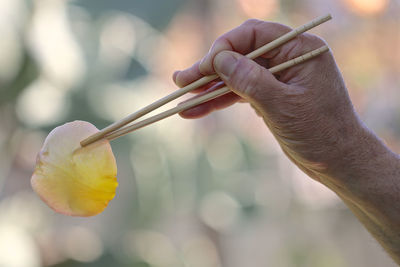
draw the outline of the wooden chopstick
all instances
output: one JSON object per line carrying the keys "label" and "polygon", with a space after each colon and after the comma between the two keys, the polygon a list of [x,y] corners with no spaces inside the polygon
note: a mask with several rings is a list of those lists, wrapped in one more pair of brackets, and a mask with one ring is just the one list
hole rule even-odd
{"label": "wooden chopstick", "polygon": [[[177,90],[174,92],[162,98],[116,122],[108,126],[97,133],[92,135],[80,142],[81,146],[83,147],[99,140],[120,128],[156,109],[181,96],[218,78],[218,75],[214,74],[214,75],[205,76],[186,86]],[[317,18],[287,33],[265,45],[257,49],[246,55],[249,59],[254,59],[289,41],[298,35],[307,31],[331,19],[331,15],[329,14]]]}
{"label": "wooden chopstick", "polygon": [[[104,136],[110,141],[151,124],[193,107],[223,95],[232,91],[228,87],[224,86],[224,87],[195,98],[175,107],[161,113],[139,122],[125,127],[115,131],[111,134]],[[280,64],[269,69],[272,74],[277,73],[288,68],[298,64],[315,57],[329,50],[328,46],[323,46],[319,48],[293,59]]]}

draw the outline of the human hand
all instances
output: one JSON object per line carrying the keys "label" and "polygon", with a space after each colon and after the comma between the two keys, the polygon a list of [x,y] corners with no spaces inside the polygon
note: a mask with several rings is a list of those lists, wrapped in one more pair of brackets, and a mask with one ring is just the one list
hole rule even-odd
{"label": "human hand", "polygon": [[[370,131],[362,123],[354,110],[345,85],[331,52],[325,53],[304,63],[292,67],[281,72],[275,77],[266,69],[325,45],[324,41],[318,37],[310,34],[303,34],[253,61],[240,54],[246,54],[288,32],[290,28],[279,24],[254,20],[249,20],[237,28],[223,35],[216,40],[209,52],[202,60],[186,70],[175,72],[173,77],[177,86],[184,86],[199,78],[216,72],[233,92],[183,112],[181,116],[188,118],[195,118],[203,116],[215,110],[224,108],[238,101],[249,102],[263,119],[276,138],[286,155],[309,176],[319,181],[334,191],[346,204],[371,233],[390,254],[396,262],[400,264],[400,207],[399,203],[400,173],[400,156],[391,151]],[[203,94],[220,86],[214,82],[197,90],[197,93]]]}
{"label": "human hand", "polygon": [[[353,140],[358,138],[365,132],[353,108],[344,83],[331,52],[325,53],[311,60],[283,71],[276,78],[266,69],[325,45],[324,41],[315,35],[307,34],[302,34],[285,44],[271,51],[259,58],[255,62],[241,55],[246,54],[291,30],[289,27],[280,24],[254,20],[249,20],[237,28],[221,36],[215,41],[207,55],[201,60],[188,69],[175,72],[173,77],[176,84],[182,87],[205,75],[209,75],[216,72],[233,92],[193,108],[181,113],[184,118],[196,118],[206,115],[214,110],[221,109],[239,101],[249,102],[263,119],[276,138],[283,150],[294,163],[313,178],[320,180],[319,174],[332,171],[347,151],[352,149]],[[201,94],[213,89],[214,83],[196,90]]]}

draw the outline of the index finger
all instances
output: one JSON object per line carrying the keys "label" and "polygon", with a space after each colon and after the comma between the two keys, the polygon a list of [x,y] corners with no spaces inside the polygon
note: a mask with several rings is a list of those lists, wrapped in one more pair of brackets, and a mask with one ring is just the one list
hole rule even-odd
{"label": "index finger", "polygon": [[291,30],[290,27],[277,23],[261,21],[254,19],[250,19],[245,22],[236,28],[220,36],[213,44],[206,56],[199,62],[187,69],[175,73],[174,78],[175,83],[182,87],[200,78],[204,75],[209,75],[215,73],[213,66],[213,59],[215,55],[224,50],[228,50],[235,51],[242,54],[246,54],[267,43],[272,41]]}
{"label": "index finger", "polygon": [[277,23],[262,21],[254,19],[248,20],[238,27],[220,36],[213,44],[210,50],[207,54],[201,61],[199,65],[199,71],[204,75],[208,75],[214,73],[213,62],[214,57],[220,52],[226,50],[234,51],[244,55],[272,41],[290,31],[290,27]]}

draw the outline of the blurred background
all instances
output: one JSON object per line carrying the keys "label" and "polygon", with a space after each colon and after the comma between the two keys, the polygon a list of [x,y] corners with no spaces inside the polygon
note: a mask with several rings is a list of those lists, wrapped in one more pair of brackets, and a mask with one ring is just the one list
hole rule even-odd
{"label": "blurred background", "polygon": [[187,68],[205,54],[215,38],[249,18],[256,18],[275,21],[295,27],[326,13],[331,13],[335,19],[311,31],[328,40],[346,81],[354,104],[363,120],[396,151],[400,153],[400,2],[395,0],[180,0],[116,1],[98,0],[73,1],[59,0],[0,0],[0,267],[19,267],[60,266],[202,267],[281,266],[285,267],[396,266],[334,194],[306,176],[286,159],[262,121],[247,104],[239,104],[196,121],[188,121],[176,116],[111,142],[117,159],[119,185],[116,196],[102,214],[89,218],[77,218],[56,214],[42,202],[30,187],[30,177],[33,171],[36,155],[49,131],[60,124],[75,120],[86,120],[101,128],[176,89],[171,78],[173,70]]}

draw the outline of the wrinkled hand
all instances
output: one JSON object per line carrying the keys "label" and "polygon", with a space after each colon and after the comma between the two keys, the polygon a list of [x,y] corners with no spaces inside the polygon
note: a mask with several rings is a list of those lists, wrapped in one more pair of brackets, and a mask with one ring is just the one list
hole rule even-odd
{"label": "wrinkled hand", "polygon": [[[253,20],[249,20],[242,25],[218,38],[206,56],[192,67],[174,74],[174,80],[178,86],[183,86],[201,77],[216,72],[233,92],[181,113],[183,117],[194,118],[203,116],[214,110],[224,108],[238,101],[248,101],[262,117],[288,157],[311,177],[319,181],[334,191],[345,203],[370,232],[390,254],[396,262],[400,265],[400,156],[394,153],[371,131],[360,121],[351,103],[345,85],[331,53],[325,53],[306,62],[283,71],[275,77],[266,69],[325,45],[324,41],[314,35],[302,34],[291,41],[269,52],[254,62],[241,55],[249,52],[271,41],[289,31],[288,27],[278,24]],[[219,85],[214,82],[196,91],[201,94],[214,89]]]}
{"label": "wrinkled hand", "polygon": [[[249,20],[231,31],[221,36],[215,41],[207,55],[203,59],[186,70],[175,72],[173,77],[176,84],[182,87],[203,76],[211,74],[216,72],[233,92],[181,113],[181,117],[194,118],[203,116],[215,110],[224,108],[240,100],[249,102],[263,119],[276,138],[283,150],[292,161],[313,178],[320,180],[318,174],[331,171],[338,163],[346,151],[351,150],[354,138],[358,138],[361,126],[350,100],[344,83],[331,52],[325,53],[311,60],[283,71],[275,77],[266,69],[325,45],[321,38],[310,34],[302,34],[285,44],[271,51],[254,61],[242,56],[288,32],[290,28],[280,24],[254,20]],[[213,89],[213,83],[198,90],[201,94]]]}

